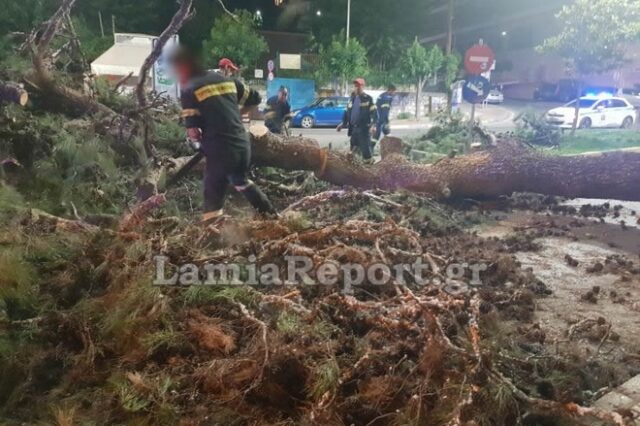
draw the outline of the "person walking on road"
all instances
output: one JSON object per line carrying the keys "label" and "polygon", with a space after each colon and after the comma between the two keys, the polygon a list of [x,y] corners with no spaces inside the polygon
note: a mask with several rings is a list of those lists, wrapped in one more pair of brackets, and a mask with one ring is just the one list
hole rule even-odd
{"label": "person walking on road", "polygon": [[372,164],[373,162],[372,154],[371,133],[375,131],[374,125],[378,122],[377,108],[371,96],[364,92],[365,84],[365,79],[359,78],[353,81],[354,87],[354,91],[351,96],[341,124],[336,129],[339,133],[343,128],[348,127],[348,134],[350,138],[351,151],[355,152],[359,150],[365,163]]}
{"label": "person walking on road", "polygon": [[198,142],[206,160],[206,166],[204,180],[204,205],[203,224],[216,223],[223,215],[223,207],[228,185],[233,185],[251,204],[258,212],[266,216],[277,216],[277,212],[265,194],[247,177],[250,161],[250,142],[241,118],[241,109],[253,108],[262,101],[259,94],[237,79],[228,78],[217,72],[206,72],[200,65],[195,54],[181,47],[172,55],[171,62],[180,78],[184,83],[181,94],[182,116],[186,126],[188,139],[193,142]]}
{"label": "person walking on road", "polygon": [[394,96],[397,88],[392,84],[390,84],[386,92],[382,93],[379,97],[376,103],[377,107],[378,117],[375,136],[373,138],[378,141],[383,133],[387,137],[390,133],[390,110],[392,106]]}

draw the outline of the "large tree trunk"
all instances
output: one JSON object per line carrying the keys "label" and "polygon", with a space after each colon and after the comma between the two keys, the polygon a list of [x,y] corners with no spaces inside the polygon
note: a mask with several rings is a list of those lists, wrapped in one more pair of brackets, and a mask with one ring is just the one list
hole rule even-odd
{"label": "large tree trunk", "polygon": [[313,170],[320,179],[338,185],[346,185],[366,189],[377,188],[389,190],[403,189],[440,198],[452,197],[475,198],[500,196],[522,191],[572,197],[607,198],[626,200],[640,200],[640,153],[625,152],[605,153],[599,155],[553,156],[543,154],[513,141],[503,141],[491,149],[455,158],[444,159],[433,165],[414,164],[403,156],[403,142],[396,138],[384,138],[381,144],[383,160],[372,166],[367,166],[349,154],[320,148],[314,140],[297,137],[284,138],[264,131],[260,126],[251,129],[254,164],[261,166],[277,167],[287,170]]}

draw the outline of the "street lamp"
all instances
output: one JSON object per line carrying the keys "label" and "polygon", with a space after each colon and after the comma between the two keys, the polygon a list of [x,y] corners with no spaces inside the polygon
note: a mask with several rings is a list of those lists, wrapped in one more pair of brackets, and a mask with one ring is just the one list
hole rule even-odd
{"label": "street lamp", "polygon": [[346,44],[348,47],[350,35],[350,26],[351,6],[351,0],[347,0],[347,18],[346,37]]}
{"label": "street lamp", "polygon": [[504,37],[507,36],[508,32],[507,34],[507,31],[502,31],[501,35]]}
{"label": "street lamp", "polygon": [[321,10],[317,10],[316,12],[316,16],[320,17],[322,16],[322,12]]}
{"label": "street lamp", "polygon": [[255,13],[256,15],[256,16],[260,17],[262,16],[261,12],[262,11],[258,9],[258,11],[257,9]]}

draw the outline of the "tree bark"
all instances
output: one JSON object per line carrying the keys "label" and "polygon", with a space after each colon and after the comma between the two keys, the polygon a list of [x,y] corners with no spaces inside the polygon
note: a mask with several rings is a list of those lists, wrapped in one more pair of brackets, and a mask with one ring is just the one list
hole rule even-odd
{"label": "tree bark", "polygon": [[424,84],[424,80],[422,78],[418,78],[416,86],[416,93],[415,110],[415,114],[414,116],[416,120],[418,120],[420,115],[420,100],[422,92],[422,88]]}
{"label": "tree bark", "polygon": [[22,88],[19,84],[10,82],[0,82],[0,103],[5,102],[17,104],[24,107],[27,103],[29,98],[27,91]]}
{"label": "tree bark", "polygon": [[372,166],[367,166],[348,153],[338,152],[319,147],[316,141],[300,137],[286,138],[266,132],[259,125],[251,129],[253,163],[259,166],[277,167],[287,170],[305,170],[314,171],[319,179],[338,185],[346,185],[364,189],[406,190],[440,198],[490,198],[520,192],[532,192],[559,196],[593,198],[606,198],[640,201],[640,153],[624,152],[604,153],[599,155],[553,156],[543,154],[513,141],[503,141],[488,150],[454,158],[446,158],[433,165],[425,165],[409,162],[402,153],[404,143],[398,138],[385,138],[381,143],[383,160]]}

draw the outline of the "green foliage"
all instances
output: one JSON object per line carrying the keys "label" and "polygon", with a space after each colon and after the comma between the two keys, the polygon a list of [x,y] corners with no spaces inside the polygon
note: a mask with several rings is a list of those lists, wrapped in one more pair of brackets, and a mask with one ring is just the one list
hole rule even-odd
{"label": "green foliage", "polygon": [[422,85],[429,78],[434,76],[440,69],[444,62],[444,55],[441,49],[436,44],[429,50],[422,46],[416,38],[413,43],[406,51],[402,61],[402,67],[403,73],[413,81],[417,85]]}
{"label": "green foliage", "polygon": [[371,67],[382,74],[387,73],[396,73],[403,53],[408,44],[408,40],[401,36],[391,35],[381,35],[368,46],[368,54],[370,61],[374,66]]}
{"label": "green foliage", "polygon": [[126,412],[138,412],[142,411],[152,403],[146,395],[139,391],[129,382],[124,378],[121,379],[112,381],[117,393],[120,405]]}
{"label": "green foliage", "polygon": [[445,61],[443,52],[437,45],[433,45],[431,49],[428,50],[420,44],[416,37],[413,43],[406,51],[401,63],[401,68],[404,76],[415,84],[417,93],[415,104],[415,118],[418,119],[419,113],[420,100],[423,86],[428,79],[436,76]]}
{"label": "green foliage", "polygon": [[331,79],[337,77],[345,88],[352,79],[359,77],[367,76],[369,71],[367,55],[366,50],[358,40],[354,39],[350,39],[348,45],[344,39],[344,36],[342,34],[333,37],[332,41],[328,46],[320,48],[321,66],[318,73],[319,79]]}
{"label": "green foliage", "polygon": [[280,315],[277,320],[276,329],[280,332],[286,335],[293,336],[301,332],[304,326],[300,319],[298,315],[287,311],[283,311]]}
{"label": "green foliage", "polygon": [[372,69],[369,73],[367,80],[367,85],[372,88],[382,88],[386,89],[390,84],[398,85],[397,84],[405,82],[406,80],[398,68],[394,68],[388,71],[382,71],[378,69]]}
{"label": "green foliage", "polygon": [[155,126],[155,132],[157,140],[155,146],[158,150],[165,151],[173,156],[185,156],[193,154],[193,149],[185,142],[185,131],[183,126],[179,121],[171,119],[167,119],[158,121]]}
{"label": "green foliage", "polygon": [[559,149],[548,152],[561,155],[570,155],[588,152],[592,152],[614,150],[629,148],[634,148],[640,150],[640,132],[625,130],[618,130],[614,131],[608,130],[590,130],[578,130],[574,136],[568,134],[561,137],[559,145]]}
{"label": "green foliage", "polygon": [[10,106],[0,110],[0,151],[4,156],[16,159],[20,165],[16,171],[11,172],[7,177],[9,182],[16,187],[33,206],[54,214],[72,214],[74,205],[81,214],[92,213],[118,213],[124,205],[130,194],[127,184],[129,178],[119,169],[131,159],[116,153],[111,149],[108,138],[98,135],[88,122],[80,121],[70,121],[64,116],[49,114],[35,115],[29,110]]}
{"label": "green foliage", "polygon": [[309,390],[312,397],[316,400],[320,400],[325,393],[333,391],[338,387],[340,379],[340,369],[338,363],[334,358],[330,358],[321,363],[315,370],[313,381]]}
{"label": "green foliage", "polygon": [[451,86],[457,79],[460,71],[462,60],[461,56],[456,52],[445,56],[443,62],[443,69],[442,73],[443,77],[443,81],[445,86],[445,90],[449,91]]}
{"label": "green foliage", "polygon": [[37,295],[37,290],[35,286],[34,287],[36,274],[34,269],[24,258],[21,250],[17,249],[2,249],[0,252],[0,303],[5,306],[8,317],[13,320],[17,320],[27,318],[34,314]]}
{"label": "green foliage", "polygon": [[120,94],[114,91],[114,86],[105,77],[97,77],[94,81],[93,88],[95,95],[97,101],[118,112],[135,109],[137,104],[132,94],[128,95]]}
{"label": "green foliage", "polygon": [[636,0],[575,0],[573,4],[566,6],[557,14],[557,18],[563,23],[564,30],[559,34],[544,41],[543,45],[538,47],[540,51],[556,53],[567,61],[571,68],[580,75],[603,72],[620,67],[626,60],[626,47],[623,43],[637,38],[640,34],[640,3]]}
{"label": "green foliage", "polygon": [[209,39],[204,44],[204,54],[209,64],[215,66],[220,58],[225,57],[229,58],[245,69],[253,69],[261,55],[268,51],[268,47],[266,41],[259,33],[255,22],[251,13],[244,11],[236,12],[237,20],[226,14],[216,18]]}
{"label": "green foliage", "polygon": [[426,134],[415,140],[410,141],[413,149],[422,152],[421,156],[414,158],[420,162],[431,163],[453,152],[459,153],[463,152],[466,141],[470,140],[472,136],[470,130],[468,122],[461,113],[449,115],[445,113],[440,113],[436,116],[434,126],[430,128]]}
{"label": "green foliage", "polygon": [[4,155],[13,157],[21,164],[28,168],[32,167],[36,160],[48,156],[55,142],[53,137],[62,125],[62,120],[58,117],[47,114],[36,117],[29,111],[13,105],[9,105],[0,109],[0,150]]}
{"label": "green foliage", "polygon": [[81,132],[62,129],[56,133],[56,144],[52,149],[49,157],[36,162],[33,171],[22,180],[18,187],[26,193],[29,192],[29,200],[35,201],[42,209],[57,214],[71,210],[71,203],[85,213],[119,213],[122,204],[118,205],[118,200],[124,201],[128,196],[125,186],[126,180],[122,178],[116,165],[115,153],[99,138],[90,132]]}
{"label": "green foliage", "polygon": [[251,287],[245,286],[191,286],[182,292],[182,299],[185,306],[196,307],[206,305],[217,301],[240,302],[248,306],[252,306],[257,302],[258,298],[257,294]]}
{"label": "green foliage", "polygon": [[2,12],[0,15],[0,36],[14,31],[21,32],[27,32],[31,30],[40,23],[48,19],[54,7],[57,7],[56,3],[45,0],[25,0],[21,1],[9,0],[0,0],[0,9]]}
{"label": "green foliage", "polygon": [[142,343],[147,349],[149,354],[153,354],[159,350],[171,350],[183,348],[188,343],[184,333],[176,331],[169,327],[169,328],[150,333],[142,339]]}
{"label": "green foliage", "polygon": [[24,209],[24,201],[22,195],[13,187],[5,185],[0,185],[0,224],[5,225],[19,213]]}
{"label": "green foliage", "polygon": [[544,114],[537,114],[533,111],[525,111],[517,116],[514,120],[517,127],[516,134],[519,138],[531,144],[545,146],[557,146],[562,132],[556,127],[549,124],[546,120]]}
{"label": "green foliage", "polygon": [[97,26],[90,26],[84,18],[80,17],[72,19],[76,33],[80,41],[82,52],[89,63],[95,60],[113,44],[113,37],[109,36],[102,37]]}

